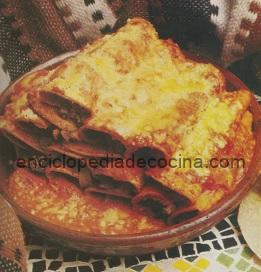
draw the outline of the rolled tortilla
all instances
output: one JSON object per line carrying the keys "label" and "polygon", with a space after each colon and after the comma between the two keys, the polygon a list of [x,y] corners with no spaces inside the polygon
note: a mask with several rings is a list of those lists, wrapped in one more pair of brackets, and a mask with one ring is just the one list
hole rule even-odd
{"label": "rolled tortilla", "polygon": [[100,167],[94,168],[90,168],[91,174],[91,182],[87,188],[86,187],[86,192],[98,193],[101,194],[115,196],[130,199],[140,191],[143,184],[141,172],[139,169],[121,168],[115,168],[109,166],[105,168]]}
{"label": "rolled tortilla", "polygon": [[[84,194],[74,185],[69,182],[66,178],[62,177],[58,179],[52,179],[48,180],[43,176],[34,174],[27,169],[18,169],[9,177],[8,190],[9,197],[18,205],[36,218],[67,229],[87,233],[90,235],[96,234],[105,235],[122,235],[153,231],[165,227],[161,220],[156,220],[152,218],[142,215],[131,209],[131,207],[117,200],[107,199],[95,197],[90,194]],[[28,194],[28,188],[30,188],[30,194]]]}
{"label": "rolled tortilla", "polygon": [[[196,158],[200,158],[203,163],[201,167],[195,167],[194,164],[190,167],[167,167],[161,170],[155,168],[147,170],[147,174],[168,188],[175,191],[188,198],[197,210],[204,211],[210,208],[233,189],[237,183],[243,176],[252,157],[255,144],[251,126],[252,122],[252,115],[247,110],[250,100],[250,94],[246,91],[243,90],[235,92],[221,94],[220,98],[214,98],[209,100],[204,111],[200,114],[197,122],[184,135],[177,150],[176,154],[173,154],[173,158],[178,158],[178,154],[181,154],[180,158],[189,158],[192,162]],[[243,158],[245,162],[245,167],[212,167],[208,164],[212,158],[220,159],[225,158]]]}
{"label": "rolled tortilla", "polygon": [[19,126],[15,125],[15,123],[8,120],[2,119],[2,122],[0,118],[1,125],[0,129],[3,134],[7,138],[13,143],[21,148],[26,149],[30,149],[32,148],[40,152],[45,153],[45,151],[42,147],[36,135],[29,134],[26,130],[23,129]]}
{"label": "rolled tortilla", "polygon": [[169,225],[178,224],[187,220],[191,219],[199,214],[199,212],[192,204],[191,206],[187,206],[182,208],[176,209],[169,217],[167,221],[167,222]]}
{"label": "rolled tortilla", "polygon": [[53,166],[45,169],[45,173],[47,178],[50,180],[60,177],[67,179],[68,181],[77,186],[80,187],[79,177],[79,173],[76,169],[67,167],[60,167],[58,168]]}
{"label": "rolled tortilla", "polygon": [[189,200],[175,192],[170,190],[154,180],[146,176],[144,185],[140,191],[132,200],[132,204],[134,209],[144,214],[152,216],[156,218],[163,218],[166,222],[168,218],[174,214],[177,210],[181,209],[190,204]]}
{"label": "rolled tortilla", "polygon": [[43,142],[50,138],[51,132],[50,124],[45,120],[33,112],[29,106],[28,99],[28,93],[30,89],[43,84],[48,80],[49,72],[45,70],[35,72],[31,73],[20,80],[12,87],[11,94],[10,102],[5,107],[4,115],[0,117],[0,128],[3,133],[13,142],[24,148],[28,146],[33,148],[40,152],[44,152],[43,146],[41,146]]}
{"label": "rolled tortilla", "polygon": [[103,148],[99,146],[96,146],[95,142],[89,143],[81,141],[72,141],[63,144],[64,148],[81,156],[86,157],[94,157],[99,158],[108,156],[113,157],[119,157],[121,153],[119,149],[112,148],[111,146],[107,146],[103,145],[105,147]]}
{"label": "rolled tortilla", "polygon": [[[132,19],[114,34],[106,36],[97,42],[84,48],[75,56],[67,60],[56,68],[47,84],[43,87],[36,88],[30,92],[29,100],[32,108],[41,116],[59,128],[71,132],[80,131],[82,141],[88,142],[94,133],[99,140],[99,146],[96,140],[96,146],[102,149],[105,142],[114,148],[115,144],[120,149],[119,154],[127,148],[132,152],[145,147],[155,150],[167,157],[174,152],[176,144],[175,137],[168,139],[167,135],[173,135],[176,128],[184,118],[187,108],[177,105],[187,105],[190,97],[199,97],[198,102],[202,100],[201,96],[206,97],[211,94],[220,93],[224,86],[224,78],[221,72],[211,64],[197,63],[186,58],[176,44],[170,41],[160,40],[153,26],[147,21],[140,19]],[[199,106],[195,103],[188,108],[193,109]],[[188,114],[193,113],[192,109]],[[173,145],[167,142],[172,141]]]}

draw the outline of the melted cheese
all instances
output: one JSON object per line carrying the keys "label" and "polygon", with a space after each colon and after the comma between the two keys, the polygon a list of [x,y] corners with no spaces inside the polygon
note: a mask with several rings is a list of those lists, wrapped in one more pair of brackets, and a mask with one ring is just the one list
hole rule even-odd
{"label": "melted cheese", "polygon": [[209,159],[216,149],[225,147],[226,142],[225,137],[228,136],[229,131],[231,126],[238,116],[239,112],[243,109],[243,105],[237,100],[233,101],[233,103],[229,103],[229,101],[222,101],[217,97],[209,98],[207,105],[204,111],[199,114],[197,123],[189,129],[182,140],[182,147],[184,148],[183,157],[193,158],[200,157],[204,160]]}
{"label": "melted cheese", "polygon": [[[247,125],[250,130],[238,131],[237,141],[242,143],[243,137],[238,135],[246,134],[249,144],[250,153],[252,154],[253,146],[253,139],[249,139],[251,131],[249,124],[251,121],[251,114],[248,112],[245,117],[245,113],[246,109],[250,102],[250,94],[246,91],[240,91],[231,93],[225,92],[218,96],[208,97],[207,101],[204,105],[204,109],[198,112],[196,122],[192,125],[183,127],[183,134],[176,146],[176,150],[171,157],[175,158],[188,159],[192,161],[198,158],[203,162],[203,167],[196,167],[192,162],[192,168],[188,163],[185,167],[175,168],[165,168],[160,172],[155,172],[154,168],[147,171],[153,177],[167,187],[180,193],[190,199],[195,205],[197,209],[202,210],[207,209],[224,196],[224,188],[231,189],[235,183],[236,179],[235,174],[236,170],[229,168],[223,169],[219,169],[210,168],[206,166],[212,158],[221,157],[218,153],[220,150],[224,149],[231,137],[235,137],[234,128],[243,117],[242,123]],[[209,178],[213,179],[214,184],[218,185],[222,184],[223,188],[216,189],[205,191],[204,184]],[[245,150],[240,152],[241,156],[245,157],[246,161],[250,162],[250,156],[246,155]],[[239,153],[232,150],[232,154],[226,154],[228,158],[233,156],[236,157]],[[224,153],[223,157],[226,157]]]}
{"label": "melted cheese", "polygon": [[190,95],[202,93],[208,96],[220,91],[224,83],[222,74],[213,65],[196,63],[185,58],[178,47],[173,42],[160,40],[155,30],[151,24],[141,19],[132,19],[115,34],[105,37],[96,43],[85,48],[77,55],[59,66],[48,84],[38,90],[40,92],[53,92],[74,102],[91,111],[91,115],[86,121],[85,126],[106,132],[120,138],[128,146],[146,145],[159,148],[163,141],[167,141],[167,134],[172,134],[182,116],[183,113],[176,109],[181,100],[189,100]]}

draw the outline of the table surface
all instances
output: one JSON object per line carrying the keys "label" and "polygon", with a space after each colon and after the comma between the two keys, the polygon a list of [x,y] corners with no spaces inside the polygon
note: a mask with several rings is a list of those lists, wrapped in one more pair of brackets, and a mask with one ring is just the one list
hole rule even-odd
{"label": "table surface", "polygon": [[75,250],[63,248],[43,239],[39,236],[30,234],[26,234],[26,241],[28,253],[28,272],[41,272],[47,270],[65,272],[90,272],[111,271],[115,272],[126,271],[132,272],[136,271],[153,272],[169,271],[190,272],[196,272],[207,271],[214,272],[236,271],[261,272],[261,260],[257,258],[247,245],[240,231],[237,221],[237,211],[235,211],[210,230],[198,237],[180,246],[161,251],[151,254],[129,257],[107,257],[103,258],[96,256],[90,256],[86,253],[80,252]]}
{"label": "table surface", "polygon": [[[45,240],[39,236],[30,233],[26,233],[26,240],[28,264],[28,272],[56,271],[63,272],[99,272],[103,271],[120,272],[127,271],[131,272],[135,271],[146,272],[176,271],[183,272],[200,272],[205,271],[214,272],[235,272],[233,271],[261,272],[261,260],[257,258],[247,245],[240,231],[237,221],[237,212],[235,211],[230,215],[210,230],[198,237],[180,246],[161,251],[151,254],[129,257],[110,257],[102,258],[95,256],[90,256],[86,253],[64,248]],[[2,69],[0,64],[0,92],[9,84],[10,78]]]}

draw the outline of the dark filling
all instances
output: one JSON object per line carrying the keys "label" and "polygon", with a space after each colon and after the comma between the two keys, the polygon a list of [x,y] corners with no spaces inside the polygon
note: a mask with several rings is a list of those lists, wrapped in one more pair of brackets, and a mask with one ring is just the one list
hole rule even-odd
{"label": "dark filling", "polygon": [[164,205],[160,200],[149,198],[143,198],[143,199],[139,201],[139,205],[141,208],[141,210],[147,213],[148,213],[156,218],[166,219],[170,214],[171,212],[171,207],[168,205]]}
{"label": "dark filling", "polygon": [[126,149],[124,145],[118,140],[114,140],[111,135],[110,135],[106,133],[90,129],[85,129],[82,133],[83,140],[91,144],[100,149],[101,149],[113,152],[114,153],[123,155]]}
{"label": "dark filling", "polygon": [[[134,157],[136,162],[141,161],[139,160],[144,160],[146,163],[146,167],[150,167],[151,166],[149,162],[149,160],[153,160],[153,164],[155,164],[160,158],[164,158],[165,157],[163,153],[159,150],[154,148],[146,147],[142,147],[144,148],[137,149],[134,153]],[[153,166],[154,168],[154,165]]]}
{"label": "dark filling", "polygon": [[186,197],[164,186],[154,179],[154,178],[147,176],[145,178],[145,184],[146,184],[152,187],[163,194],[164,195],[169,199],[171,199],[171,200],[175,206],[176,207],[178,208],[187,206],[190,202]]}
{"label": "dark filling", "polygon": [[77,127],[81,127],[86,119],[90,116],[90,112],[86,111],[86,109],[75,103],[51,93],[47,93],[43,92],[41,95],[43,102],[47,104],[52,106],[55,111],[61,118],[69,121],[76,125]]}
{"label": "dark filling", "polygon": [[110,190],[115,193],[122,195],[126,195],[132,196],[136,194],[136,189],[133,185],[128,182],[124,181],[118,181],[114,179],[111,177],[103,175],[94,175],[93,180],[93,185],[98,188],[100,189],[107,190],[109,195],[110,191]]}
{"label": "dark filling", "polygon": [[46,128],[40,128],[33,124],[34,123],[28,122],[20,121],[18,122],[17,123],[18,127],[19,127],[23,130],[38,137],[39,136],[48,136],[48,137],[52,135],[52,129],[53,128],[49,127],[45,129]]}
{"label": "dark filling", "polygon": [[51,126],[46,129],[42,128],[39,128],[32,123],[30,123],[21,121],[17,123],[17,126],[24,131],[29,135],[32,136],[39,141],[40,145],[44,147],[50,145],[52,142],[52,130],[53,128]]}
{"label": "dark filling", "polygon": [[188,211],[180,214],[177,214],[177,216],[174,215],[171,219],[170,217],[169,223],[170,225],[175,224],[177,224],[192,218],[192,217],[196,217],[194,216],[198,215],[198,211],[196,210],[190,210],[192,211]]}

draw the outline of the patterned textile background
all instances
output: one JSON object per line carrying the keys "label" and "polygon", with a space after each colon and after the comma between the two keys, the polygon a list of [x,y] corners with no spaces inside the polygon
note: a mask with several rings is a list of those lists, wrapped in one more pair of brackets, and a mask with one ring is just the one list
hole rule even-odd
{"label": "patterned textile background", "polygon": [[173,38],[184,48],[189,50],[198,49],[202,55],[206,50],[208,55],[216,58],[226,66],[249,55],[260,52],[261,48],[261,0],[184,0],[73,0],[0,0],[0,12],[5,17],[0,19],[0,53],[3,57],[12,79],[16,77],[37,63],[42,62],[64,52],[76,49],[118,28],[130,17],[139,16],[148,19],[155,25],[161,36]]}

